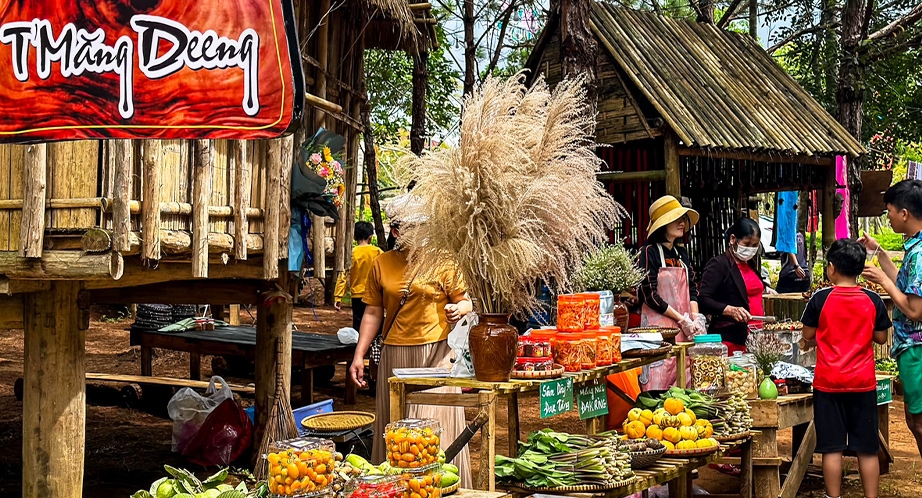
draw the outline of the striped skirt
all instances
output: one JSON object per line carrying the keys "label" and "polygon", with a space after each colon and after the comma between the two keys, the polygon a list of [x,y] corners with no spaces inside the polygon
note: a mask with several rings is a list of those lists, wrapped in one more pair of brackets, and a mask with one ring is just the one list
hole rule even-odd
{"label": "striped skirt", "polygon": [[[390,395],[387,379],[391,377],[394,368],[431,368],[436,367],[451,368],[451,350],[446,341],[416,346],[402,346],[384,345],[381,354],[381,358],[378,368],[378,377],[376,397],[376,420],[374,426],[375,433],[372,456],[372,463],[379,463],[385,460],[385,450],[383,438],[385,427],[390,418]],[[464,408],[410,404],[408,408],[408,417],[420,419],[426,418],[439,420],[442,428],[441,445],[444,451],[466,427]],[[460,468],[461,487],[470,489],[472,485],[469,448],[465,447],[459,455],[451,462]],[[427,390],[431,392],[461,393],[460,388],[445,387]]]}

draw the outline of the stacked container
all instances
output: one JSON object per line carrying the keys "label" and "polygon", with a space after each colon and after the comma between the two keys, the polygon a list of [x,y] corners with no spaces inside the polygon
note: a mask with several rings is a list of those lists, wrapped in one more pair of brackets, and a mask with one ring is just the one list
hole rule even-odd
{"label": "stacked container", "polygon": [[384,438],[387,449],[387,458],[403,490],[401,498],[441,498],[441,466],[438,461],[440,449],[440,435],[442,431],[439,421],[432,419],[405,419],[386,425]]}
{"label": "stacked container", "polygon": [[331,440],[315,438],[298,438],[272,443],[269,447],[268,453],[264,456],[268,462],[268,486],[270,494],[275,497],[304,497],[325,495],[330,491],[334,468],[336,464],[334,456],[335,446]]}

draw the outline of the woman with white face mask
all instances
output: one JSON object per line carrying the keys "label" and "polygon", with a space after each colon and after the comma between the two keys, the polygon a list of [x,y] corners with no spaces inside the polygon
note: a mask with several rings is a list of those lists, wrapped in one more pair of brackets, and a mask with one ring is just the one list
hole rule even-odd
{"label": "woman with white face mask", "polygon": [[727,252],[710,260],[705,267],[699,287],[699,304],[701,312],[712,316],[709,333],[720,334],[731,355],[736,351],[746,352],[745,345],[750,325],[760,325],[760,322],[752,322],[751,317],[764,315],[762,296],[767,288],[762,279],[757,257],[761,250],[760,239],[761,233],[757,222],[749,218],[741,218],[728,230],[729,244]]}

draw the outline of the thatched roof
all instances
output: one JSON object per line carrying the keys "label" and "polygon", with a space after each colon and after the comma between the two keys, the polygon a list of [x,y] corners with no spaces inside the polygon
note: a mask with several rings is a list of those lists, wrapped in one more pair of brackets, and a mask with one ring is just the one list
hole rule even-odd
{"label": "thatched roof", "polygon": [[864,147],[850,134],[750,37],[719,29],[713,25],[670,19],[650,13],[624,9],[596,1],[591,12],[592,28],[600,43],[600,50],[606,51],[687,147],[781,152],[787,154],[824,155],[845,154],[853,156],[866,153]]}
{"label": "thatched roof", "polygon": [[427,43],[432,44],[435,37],[434,26],[425,19],[431,19],[431,7],[424,3],[413,3],[413,0],[365,0],[370,23],[365,32],[366,46],[370,48],[397,49],[412,51],[418,50],[417,44],[423,29],[428,36]]}

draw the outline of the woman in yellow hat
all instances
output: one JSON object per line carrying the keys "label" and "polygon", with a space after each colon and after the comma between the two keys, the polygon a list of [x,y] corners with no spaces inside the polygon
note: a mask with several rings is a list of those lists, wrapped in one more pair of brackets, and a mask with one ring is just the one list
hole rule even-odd
{"label": "woman in yellow hat", "polygon": [[[641,318],[642,326],[676,327],[680,329],[679,341],[691,340],[694,335],[705,332],[705,319],[699,313],[697,299],[698,293],[687,250],[683,243],[685,235],[698,221],[699,213],[683,206],[675,197],[667,195],[655,201],[649,209],[650,223],[647,229],[648,238],[640,253],[639,264],[646,272],[646,276],[640,287],[640,297],[643,303]],[[675,384],[677,378],[675,360],[671,359],[660,365],[654,364],[641,377],[641,386],[646,390],[666,389]]]}

